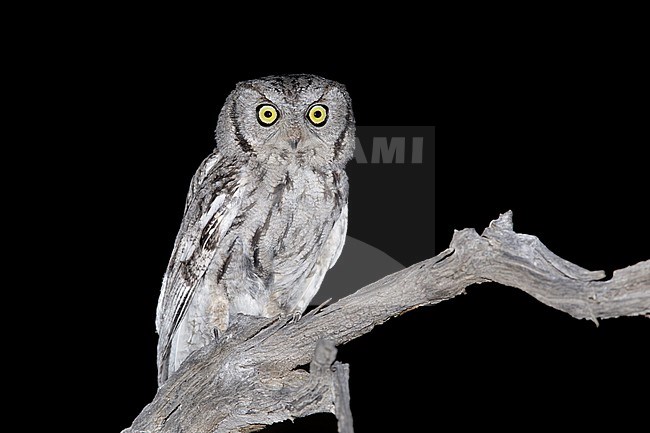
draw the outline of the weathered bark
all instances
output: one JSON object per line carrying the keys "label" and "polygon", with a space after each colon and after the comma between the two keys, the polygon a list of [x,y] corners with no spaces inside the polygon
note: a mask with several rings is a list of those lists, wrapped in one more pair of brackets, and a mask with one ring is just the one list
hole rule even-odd
{"label": "weathered bark", "polygon": [[[553,254],[536,237],[512,232],[512,215],[509,211],[491,223],[480,236],[473,228],[455,232],[450,247],[439,255],[384,278],[329,306],[311,312],[297,322],[240,316],[226,335],[192,355],[160,389],[152,402],[144,408],[131,427],[123,432],[239,432],[256,431],[270,424],[319,412],[334,413],[339,420],[339,432],[353,432],[347,382],[349,366],[334,362],[337,345],[343,344],[368,332],[375,326],[415,308],[440,302],[462,293],[468,285],[490,281],[521,289],[547,305],[581,319],[591,319],[650,314],[650,260],[616,271],[608,281],[602,271],[588,271]],[[309,364],[309,372],[299,367]]]}

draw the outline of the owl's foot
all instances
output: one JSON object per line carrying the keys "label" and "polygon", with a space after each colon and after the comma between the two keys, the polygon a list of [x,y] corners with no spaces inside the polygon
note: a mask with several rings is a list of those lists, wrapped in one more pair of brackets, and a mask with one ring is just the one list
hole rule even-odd
{"label": "owl's foot", "polygon": [[286,312],[282,312],[277,315],[281,321],[283,321],[286,323],[294,323],[298,321],[302,317],[302,313],[299,311],[295,311],[291,313]]}

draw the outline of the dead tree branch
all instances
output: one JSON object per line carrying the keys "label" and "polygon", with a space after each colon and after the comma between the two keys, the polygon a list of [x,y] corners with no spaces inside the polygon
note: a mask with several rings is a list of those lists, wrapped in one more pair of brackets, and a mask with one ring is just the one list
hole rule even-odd
{"label": "dead tree branch", "polygon": [[512,229],[512,213],[507,212],[491,223],[480,236],[473,228],[455,232],[449,248],[437,256],[390,275],[321,310],[314,310],[297,322],[240,316],[225,336],[193,354],[159,390],[154,399],[123,433],[148,432],[251,432],[271,424],[320,412],[334,413],[339,420],[339,432],[352,432],[352,421],[349,409],[348,366],[335,362],[336,347],[362,335],[391,318],[418,307],[438,303],[462,293],[470,285],[490,281],[521,289],[547,305],[578,318],[596,321],[600,318],[650,314],[650,259],[617,271],[609,281],[602,271],[588,271],[555,255],[534,236],[515,233]]}

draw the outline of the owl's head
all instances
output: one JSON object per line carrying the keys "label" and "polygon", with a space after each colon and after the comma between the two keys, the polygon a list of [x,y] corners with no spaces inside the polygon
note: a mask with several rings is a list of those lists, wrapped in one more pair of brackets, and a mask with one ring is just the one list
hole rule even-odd
{"label": "owl's head", "polygon": [[290,75],[286,76],[272,76],[238,83],[235,90],[228,97],[219,117],[216,132],[217,147],[222,154],[241,159],[254,159],[265,164],[280,164],[295,163],[314,168],[343,167],[352,156],[355,142],[354,119],[349,95],[341,84],[313,75]]}

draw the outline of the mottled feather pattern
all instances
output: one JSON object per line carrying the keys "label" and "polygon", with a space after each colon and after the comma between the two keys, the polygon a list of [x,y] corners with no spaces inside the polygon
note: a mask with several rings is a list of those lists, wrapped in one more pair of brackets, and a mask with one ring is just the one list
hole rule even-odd
{"label": "mottled feather pattern", "polygon": [[[188,196],[182,225],[179,231],[168,267],[163,282],[157,310],[157,331],[159,335],[159,364],[167,357],[172,340],[171,336],[176,330],[189,305],[195,289],[212,260],[214,252],[228,227],[224,223],[219,228],[219,224],[230,219],[225,217],[226,212],[234,213],[232,203],[238,200],[235,178],[236,174],[229,166],[223,163],[223,159],[216,151],[204,161],[192,180],[190,192]],[[165,344],[160,348],[160,342]]]}
{"label": "mottled feather pattern", "polygon": [[[316,76],[297,75],[284,77],[272,77],[240,83],[227,99],[217,122],[215,151],[202,162],[193,178],[187,197],[184,215],[163,282],[157,310],[159,384],[163,383],[191,352],[210,342],[215,332],[224,332],[235,314],[245,314],[272,317],[278,315],[300,315],[318,290],[326,272],[339,257],[346,236],[348,184],[344,167],[352,155],[354,144],[354,122],[349,97],[341,85]],[[278,114],[278,121],[268,127],[258,119],[260,104],[272,105]],[[307,113],[315,103],[327,107],[327,119],[319,125],[309,120]]]}

